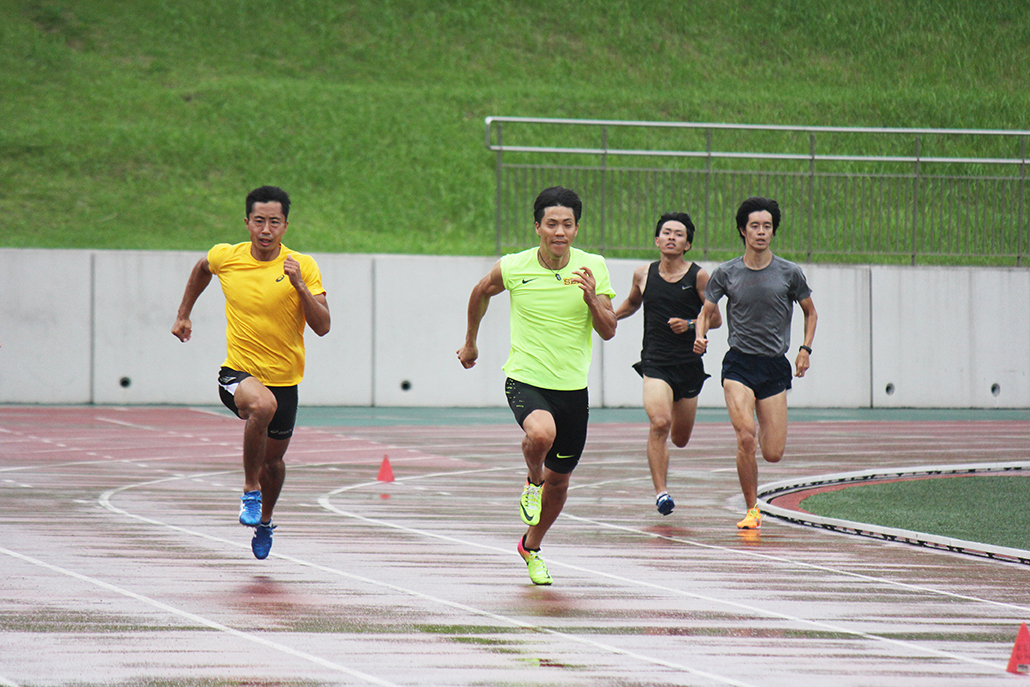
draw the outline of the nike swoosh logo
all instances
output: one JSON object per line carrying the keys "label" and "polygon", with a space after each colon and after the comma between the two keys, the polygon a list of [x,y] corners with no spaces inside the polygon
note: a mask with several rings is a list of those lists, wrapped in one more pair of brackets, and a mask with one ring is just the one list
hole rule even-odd
{"label": "nike swoosh logo", "polygon": [[568,459],[574,457],[574,454],[564,455],[562,455],[559,453],[555,455],[557,459]]}
{"label": "nike swoosh logo", "polygon": [[686,290],[694,288],[695,287],[689,286],[681,286],[681,290]]}
{"label": "nike swoosh logo", "polygon": [[529,279],[524,279],[522,280],[522,284],[525,284],[529,282],[533,281],[538,278],[533,278]]}

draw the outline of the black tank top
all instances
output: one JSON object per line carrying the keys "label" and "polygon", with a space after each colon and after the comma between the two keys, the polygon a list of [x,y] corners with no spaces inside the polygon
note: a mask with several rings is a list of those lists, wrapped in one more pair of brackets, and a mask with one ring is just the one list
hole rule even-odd
{"label": "black tank top", "polygon": [[703,300],[698,294],[696,282],[700,266],[693,262],[685,275],[677,282],[669,283],[658,274],[660,263],[656,261],[650,264],[643,296],[644,323],[643,346],[641,356],[642,361],[660,365],[677,364],[697,359],[698,355],[693,352],[695,333],[694,327],[681,334],[674,333],[668,323],[669,318],[696,319],[703,305]]}

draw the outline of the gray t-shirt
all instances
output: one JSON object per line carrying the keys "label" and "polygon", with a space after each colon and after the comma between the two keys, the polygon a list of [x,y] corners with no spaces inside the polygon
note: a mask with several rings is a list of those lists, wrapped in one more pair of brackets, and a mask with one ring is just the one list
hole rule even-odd
{"label": "gray t-shirt", "polygon": [[790,347],[790,328],[794,303],[808,298],[812,294],[802,270],[797,264],[774,255],[771,264],[760,270],[752,270],[744,264],[742,256],[722,264],[713,271],[705,291],[705,299],[716,304],[723,296],[727,297],[728,342],[731,347],[746,354],[775,357],[784,355]]}

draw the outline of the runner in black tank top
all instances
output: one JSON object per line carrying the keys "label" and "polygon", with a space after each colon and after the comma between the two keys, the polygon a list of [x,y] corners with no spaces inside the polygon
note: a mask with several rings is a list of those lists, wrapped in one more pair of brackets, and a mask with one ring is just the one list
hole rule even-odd
{"label": "runner in black tank top", "polygon": [[644,305],[643,343],[640,361],[632,366],[643,378],[643,404],[650,420],[647,455],[656,495],[656,508],[663,515],[671,514],[675,504],[666,489],[669,458],[667,441],[671,435],[674,444],[682,448],[687,444],[693,427],[699,394],[707,376],[700,356],[693,352],[695,336],[694,321],[704,304],[704,291],[709,275],[698,265],[684,259],[693,239],[694,227],[687,213],[667,213],[660,218],[655,233],[655,242],[661,253],[661,259],[636,270],[629,295],[616,311],[618,320],[630,316]]}
{"label": "runner in black tank top", "polygon": [[[660,261],[655,261],[649,266],[643,298],[644,318],[644,329],[641,362],[664,366],[697,360],[701,357],[693,352],[694,330],[693,326],[681,333],[674,332],[669,324],[671,318],[695,320],[704,302],[698,293],[696,281],[701,268],[697,263],[692,263],[686,274],[677,282],[669,283],[659,273]],[[639,363],[635,366],[640,373]]]}

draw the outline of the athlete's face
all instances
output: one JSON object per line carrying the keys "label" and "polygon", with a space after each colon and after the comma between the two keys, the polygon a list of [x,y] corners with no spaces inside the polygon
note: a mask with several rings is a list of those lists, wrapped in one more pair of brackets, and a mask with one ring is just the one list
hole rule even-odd
{"label": "athlete's face", "polygon": [[770,212],[764,210],[751,213],[742,232],[746,247],[752,250],[759,251],[767,250],[770,246],[774,233],[772,217]]}
{"label": "athlete's face", "polygon": [[655,240],[656,245],[663,255],[681,255],[690,249],[690,244],[687,239],[687,230],[684,224],[675,220],[669,220],[663,224]]}
{"label": "athlete's face", "polygon": [[535,223],[535,229],[541,240],[541,247],[553,257],[560,258],[566,254],[574,240],[578,231],[578,224],[572,209],[561,206],[553,206],[545,209],[544,214],[540,222]]}
{"label": "athlete's face", "polygon": [[281,203],[277,201],[263,203],[259,202],[253,204],[251,214],[244,220],[251,239],[251,253],[256,259],[265,261],[274,259],[278,256],[282,238],[287,229],[288,223],[282,211]]}

